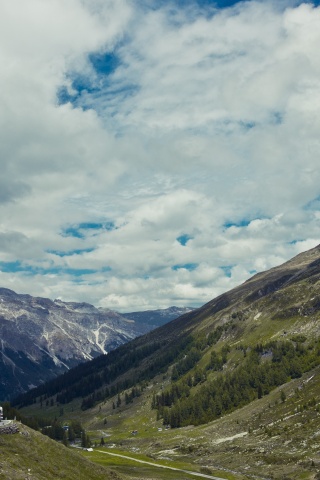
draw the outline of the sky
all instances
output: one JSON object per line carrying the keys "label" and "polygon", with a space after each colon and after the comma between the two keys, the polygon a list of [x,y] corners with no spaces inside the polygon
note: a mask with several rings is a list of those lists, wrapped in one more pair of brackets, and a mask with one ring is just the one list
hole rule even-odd
{"label": "sky", "polygon": [[0,286],[36,296],[91,303],[99,307],[125,312],[180,306],[200,306],[259,272],[271,268],[320,243],[320,54],[320,3],[288,0],[239,1],[179,0],[0,0]]}

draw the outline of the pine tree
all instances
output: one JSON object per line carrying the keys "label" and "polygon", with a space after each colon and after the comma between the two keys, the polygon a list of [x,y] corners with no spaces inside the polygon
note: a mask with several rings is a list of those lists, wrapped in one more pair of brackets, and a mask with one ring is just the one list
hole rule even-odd
{"label": "pine tree", "polygon": [[87,436],[85,430],[82,430],[81,435],[81,444],[82,448],[87,448],[88,444],[87,446]]}
{"label": "pine tree", "polygon": [[63,438],[63,443],[67,448],[69,445],[68,436],[67,431],[64,431]]}
{"label": "pine tree", "polygon": [[69,442],[74,442],[75,440],[75,434],[74,430],[72,426],[69,426],[68,433],[68,438]]}

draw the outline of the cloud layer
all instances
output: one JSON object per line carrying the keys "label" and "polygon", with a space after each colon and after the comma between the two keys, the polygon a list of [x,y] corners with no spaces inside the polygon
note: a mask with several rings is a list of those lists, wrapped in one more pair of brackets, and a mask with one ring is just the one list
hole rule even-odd
{"label": "cloud layer", "polygon": [[310,3],[261,1],[239,2],[226,9],[213,8],[208,2],[159,2],[157,9],[147,1],[103,0],[47,0],[30,0],[27,6],[17,0],[3,0],[0,9],[0,60],[3,73],[0,78],[0,211],[0,284],[22,293],[89,302],[121,311],[129,311],[176,305],[200,305],[243,281],[255,272],[269,268],[319,243],[320,195],[319,187],[320,75],[320,8]]}

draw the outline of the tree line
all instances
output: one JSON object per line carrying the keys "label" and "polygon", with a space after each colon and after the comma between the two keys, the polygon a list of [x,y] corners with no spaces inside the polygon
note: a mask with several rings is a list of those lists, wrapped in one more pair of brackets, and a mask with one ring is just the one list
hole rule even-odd
{"label": "tree line", "polygon": [[[215,379],[200,386],[195,389],[194,375],[186,375],[177,381],[172,383],[170,387],[153,398],[152,407],[158,410],[158,418],[162,418],[164,424],[168,424],[173,428],[192,424],[197,425],[206,423],[247,404],[256,399],[268,394],[272,389],[285,383],[291,379],[300,377],[303,373],[320,364],[320,341],[316,340],[307,346],[303,345],[304,341],[275,341],[257,345],[253,348],[243,348],[244,358],[240,365],[232,371],[219,373]],[[211,358],[203,372],[213,369],[219,371],[227,360],[227,348],[220,355],[215,352],[211,353]]]}
{"label": "tree line", "polygon": [[20,422],[36,431],[38,431],[52,439],[64,443],[66,446],[78,440],[80,442],[81,446],[85,448],[91,445],[90,439],[82,425],[79,421],[75,420],[70,421],[67,425],[59,419],[55,418],[53,420],[44,416],[40,417],[22,415],[20,411],[11,406],[10,402],[4,402],[0,404],[3,408],[3,412],[4,418],[15,419]]}

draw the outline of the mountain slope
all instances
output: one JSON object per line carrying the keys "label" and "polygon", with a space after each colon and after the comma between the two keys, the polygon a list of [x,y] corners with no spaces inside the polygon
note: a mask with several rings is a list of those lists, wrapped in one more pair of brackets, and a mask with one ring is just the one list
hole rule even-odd
{"label": "mountain slope", "polygon": [[60,300],[53,301],[49,299],[18,294],[8,289],[0,288],[0,369],[1,373],[0,382],[0,400],[11,398],[64,372],[82,362],[106,353],[138,336],[150,331],[160,321],[164,323],[178,316],[180,312],[188,310],[174,307],[170,309],[145,312],[136,312],[125,316],[111,310],[98,308],[86,303],[64,302]]}
{"label": "mountain slope", "polygon": [[[195,315],[191,314],[188,318],[188,328],[204,330],[218,320],[224,321],[228,320],[230,315],[236,317],[236,313],[241,310],[246,313],[248,319],[252,318],[252,313],[259,314],[261,307],[265,308],[263,300],[265,298],[272,303],[274,300],[279,301],[281,294],[277,295],[278,291],[283,292],[288,288],[292,287],[296,298],[288,299],[287,303],[291,305],[293,301],[296,305],[300,301],[301,306],[305,303],[307,309],[307,304],[312,303],[312,311],[316,312],[318,308],[317,303],[317,298],[319,292],[317,283],[320,277],[320,245],[315,248],[300,254],[282,265],[258,274],[254,276],[238,287],[217,297],[196,311]],[[171,323],[178,332],[181,325],[185,329],[187,323],[179,319]],[[282,311],[282,305],[278,303],[274,306],[275,313]],[[307,289],[306,284],[310,285],[309,294],[305,296]],[[297,289],[294,289],[294,285],[298,285]]]}

